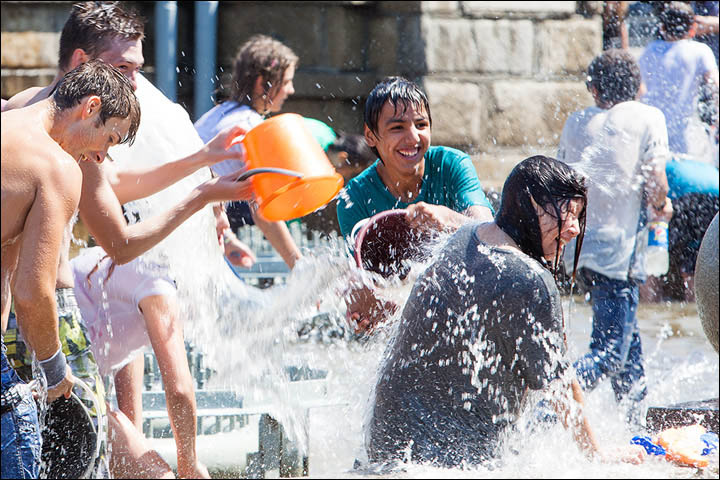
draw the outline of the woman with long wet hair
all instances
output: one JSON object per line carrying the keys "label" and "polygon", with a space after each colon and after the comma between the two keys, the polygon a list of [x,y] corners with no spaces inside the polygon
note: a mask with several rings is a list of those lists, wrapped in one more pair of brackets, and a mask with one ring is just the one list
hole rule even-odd
{"label": "woman with long wet hair", "polygon": [[[504,184],[500,208],[493,222],[466,225],[450,238],[435,262],[418,278],[407,302],[394,339],[376,385],[374,406],[368,432],[368,453],[371,460],[383,462],[410,458],[416,461],[451,467],[489,462],[499,455],[502,435],[514,425],[523,410],[529,390],[543,391],[565,426],[571,430],[581,450],[589,456],[613,457],[601,450],[580,408],[583,402],[580,388],[568,367],[561,301],[554,276],[564,244],[577,237],[580,245],[585,224],[586,190],[584,178],[562,162],[543,156],[533,156],[516,165]],[[641,449],[632,448],[614,453],[614,458],[634,462],[642,461]]]}

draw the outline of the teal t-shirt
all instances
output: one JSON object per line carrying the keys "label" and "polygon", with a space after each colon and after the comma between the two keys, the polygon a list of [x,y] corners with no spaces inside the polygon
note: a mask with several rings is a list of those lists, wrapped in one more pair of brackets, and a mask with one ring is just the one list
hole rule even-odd
{"label": "teal t-shirt", "polygon": [[666,167],[666,173],[669,186],[668,198],[675,200],[687,194],[694,193],[718,195],[719,189],[719,182],[718,169],[714,166],[703,162],[691,160],[678,160],[672,159],[667,162]]}
{"label": "teal t-shirt", "polygon": [[445,206],[457,212],[463,212],[471,206],[485,206],[493,210],[481,186],[475,169],[468,154],[456,149],[442,146],[429,147],[425,155],[425,169],[420,193],[413,201],[406,203],[395,198],[388,190],[376,172],[380,159],[349,182],[338,197],[337,216],[342,235],[347,239],[356,223],[380,212],[392,209],[402,209],[419,202]]}

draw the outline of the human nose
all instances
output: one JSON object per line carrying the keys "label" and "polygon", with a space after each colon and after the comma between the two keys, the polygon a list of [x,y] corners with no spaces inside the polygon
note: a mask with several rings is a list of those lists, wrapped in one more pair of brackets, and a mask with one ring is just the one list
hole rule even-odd
{"label": "human nose", "polygon": [[566,233],[572,236],[572,238],[576,237],[580,232],[580,227],[578,218],[572,215],[566,222],[565,229],[565,233]]}
{"label": "human nose", "polygon": [[408,131],[411,138],[414,143],[418,143],[420,140],[420,129],[418,129],[415,125],[411,125]]}
{"label": "human nose", "polygon": [[139,73],[135,70],[132,70],[126,75],[132,86],[134,92],[137,88],[137,73]]}
{"label": "human nose", "polygon": [[295,92],[293,82],[289,83],[287,91],[287,96],[290,96],[294,94]]}

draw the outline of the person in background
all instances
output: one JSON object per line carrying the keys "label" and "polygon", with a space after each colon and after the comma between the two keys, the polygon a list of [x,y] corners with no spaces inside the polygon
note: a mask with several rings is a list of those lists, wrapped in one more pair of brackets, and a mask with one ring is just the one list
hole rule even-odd
{"label": "person in background", "polygon": [[[639,101],[660,109],[664,113],[668,134],[669,148],[673,158],[685,158],[712,163],[717,162],[718,115],[707,115],[701,111],[705,105],[716,111],[718,102],[718,66],[710,47],[693,39],[696,31],[695,12],[687,2],[670,2],[653,2],[658,4],[661,38],[649,43],[638,60],[645,92]],[[640,298],[644,301],[659,301],[662,297],[664,277],[650,276],[640,290]],[[708,125],[702,121],[702,117],[709,117],[714,124]],[[698,101],[705,96],[705,101]]]}
{"label": "person in background", "polygon": [[640,100],[644,103],[660,109],[665,116],[670,151],[674,154],[695,155],[710,138],[692,139],[693,128],[700,124],[698,113],[698,99],[704,88],[709,88],[717,105],[718,67],[710,47],[693,39],[696,30],[695,15],[690,5],[682,2],[669,2],[660,15],[660,28],[663,38],[649,43],[638,60],[645,91]]}
{"label": "person in background", "polygon": [[[311,118],[305,118],[312,133],[325,152],[330,162],[338,173],[343,176],[344,183],[346,184],[376,160],[376,156],[367,144],[363,135],[347,133],[341,131],[337,133],[325,123]],[[337,202],[337,196],[324,207],[297,220],[305,225],[309,231],[318,231],[325,235],[333,233],[340,234],[340,229],[336,214]]]}
{"label": "person in background", "polygon": [[[646,279],[644,260],[647,244],[645,212],[649,204],[652,220],[661,219],[667,221],[672,213],[672,203],[667,197],[668,188],[665,167],[668,151],[664,117],[659,109],[634,101],[641,83],[640,70],[630,52],[614,49],[605,51],[591,62],[587,71],[587,87],[597,104],[571,114],[564,126],[558,149],[558,159],[588,174],[588,203],[587,226],[581,255],[577,262],[578,280],[591,297],[593,317],[590,351],[574,363],[581,386],[588,390],[594,389],[602,379],[609,378],[617,400],[628,402],[628,422],[639,423],[641,416],[639,404],[646,395],[646,391],[641,340],[636,315],[639,298],[639,284]],[[570,244],[565,253],[566,265],[575,258],[581,245]]]}
{"label": "person in background", "polygon": [[[493,211],[484,193],[471,159],[465,152],[443,146],[431,146],[431,128],[432,122],[429,102],[424,92],[414,83],[401,77],[388,77],[375,86],[366,100],[364,112],[364,134],[366,141],[378,158],[374,163],[350,181],[340,193],[337,205],[337,216],[341,232],[351,250],[353,246],[352,231],[359,222],[381,212],[392,209],[407,209],[407,221],[411,227],[428,230],[452,232],[467,222],[492,220]],[[365,331],[373,327],[396,307],[376,297],[371,286],[353,286],[347,294],[348,316],[357,331]]]}
{"label": "person in background", "polygon": [[669,188],[668,197],[672,199],[674,214],[668,225],[669,258],[670,264],[664,290],[657,293],[688,302],[695,302],[694,277],[695,265],[701,242],[710,223],[720,208],[719,197],[719,175],[717,166],[694,160],[673,158],[667,162],[666,171]]}
{"label": "person in background", "polygon": [[[238,125],[248,131],[263,121],[268,114],[280,112],[286,99],[294,93],[293,80],[298,62],[298,58],[290,48],[278,41],[264,35],[255,35],[243,44],[236,55],[232,81],[233,89],[232,98],[214,107],[199,118],[195,123],[195,128],[204,142],[229,126]],[[301,255],[285,223],[267,221],[247,202],[232,202],[227,207],[231,233],[246,224],[256,224],[288,266],[292,268]],[[236,160],[230,160],[218,163],[211,167],[215,174],[225,175],[244,167],[244,163]],[[242,151],[242,146],[235,146],[235,150]]]}
{"label": "person in background", "polygon": [[695,39],[700,42],[708,45],[712,50],[715,57],[716,65],[718,62],[718,35],[720,28],[719,10],[720,2],[717,0],[711,1],[694,1],[690,2],[694,11],[695,15],[694,19],[696,24],[696,35]]}
{"label": "person in background", "polygon": [[616,48],[629,49],[629,40],[627,24],[625,20],[628,12],[628,1],[604,1],[602,14],[603,22],[603,50]]}

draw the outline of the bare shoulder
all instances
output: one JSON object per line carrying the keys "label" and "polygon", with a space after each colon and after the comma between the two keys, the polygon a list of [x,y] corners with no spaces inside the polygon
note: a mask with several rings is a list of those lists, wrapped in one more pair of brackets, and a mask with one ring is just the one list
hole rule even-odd
{"label": "bare shoulder", "polygon": [[5,111],[21,108],[25,107],[34,103],[47,97],[47,87],[31,87],[18,93],[10,98],[5,106],[4,112]]}
{"label": "bare shoulder", "polygon": [[75,190],[79,193],[82,179],[82,174],[75,159],[58,145],[44,130],[35,126],[25,124],[22,118],[18,118],[16,122],[12,115],[15,112],[3,112],[2,133],[2,172],[4,177],[6,173],[12,178],[22,178],[23,182],[31,183],[36,186],[57,187],[62,191]]}
{"label": "bare shoulder", "polygon": [[2,243],[16,237],[24,231],[27,215],[38,208],[42,215],[69,220],[79,201],[82,178],[82,174],[75,160],[47,135],[43,130],[6,121],[6,116],[14,112],[2,113],[2,139],[1,143],[2,155],[1,167],[2,191]]}

